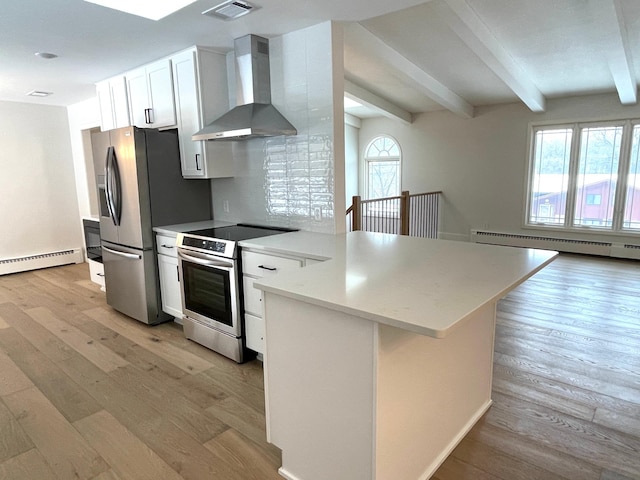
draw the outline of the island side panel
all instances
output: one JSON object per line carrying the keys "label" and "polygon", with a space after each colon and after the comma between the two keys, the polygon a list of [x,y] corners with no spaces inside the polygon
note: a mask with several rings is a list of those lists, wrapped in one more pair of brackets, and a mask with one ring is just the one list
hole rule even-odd
{"label": "island side panel", "polygon": [[282,450],[283,465],[279,473],[290,480],[319,480],[334,479],[369,480],[373,479],[374,417],[374,324],[364,319],[305,303],[268,292],[263,292],[265,320],[265,388],[270,441]]}
{"label": "island side panel", "polygon": [[430,477],[491,404],[491,394],[496,302],[491,302],[482,307],[444,338],[432,338],[385,325],[378,324],[377,381],[377,433],[376,480],[423,480]]}

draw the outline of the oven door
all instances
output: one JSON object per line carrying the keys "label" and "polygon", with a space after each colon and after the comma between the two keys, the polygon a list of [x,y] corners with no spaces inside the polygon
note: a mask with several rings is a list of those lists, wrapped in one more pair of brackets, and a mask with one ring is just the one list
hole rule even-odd
{"label": "oven door", "polygon": [[181,277],[181,291],[183,314],[205,325],[236,337],[241,337],[242,333],[239,310],[239,294],[237,280],[237,269],[235,260],[203,254],[179,248],[178,253]]}

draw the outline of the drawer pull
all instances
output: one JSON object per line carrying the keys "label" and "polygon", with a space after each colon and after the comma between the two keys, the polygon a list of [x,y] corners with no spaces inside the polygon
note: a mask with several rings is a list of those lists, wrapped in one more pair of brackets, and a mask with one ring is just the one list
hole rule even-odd
{"label": "drawer pull", "polygon": [[161,246],[164,248],[172,249],[175,247],[172,245],[162,244]]}
{"label": "drawer pull", "polygon": [[258,268],[270,271],[275,271],[278,269],[275,267],[271,267],[263,265],[259,265]]}

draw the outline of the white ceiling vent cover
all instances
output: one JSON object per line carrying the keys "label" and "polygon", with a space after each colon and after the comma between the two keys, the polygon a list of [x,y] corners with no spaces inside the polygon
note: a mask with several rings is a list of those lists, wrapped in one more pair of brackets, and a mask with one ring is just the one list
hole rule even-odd
{"label": "white ceiling vent cover", "polygon": [[257,9],[255,6],[243,1],[235,0],[229,0],[201,13],[203,14],[227,20],[232,20],[238,18],[251,12],[252,10]]}

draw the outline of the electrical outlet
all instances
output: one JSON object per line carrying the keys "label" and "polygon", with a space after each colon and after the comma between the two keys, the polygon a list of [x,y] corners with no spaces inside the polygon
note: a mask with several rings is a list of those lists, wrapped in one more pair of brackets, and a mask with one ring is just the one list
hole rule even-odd
{"label": "electrical outlet", "polygon": [[319,207],[315,207],[314,210],[314,219],[315,221],[319,221],[322,219],[322,215],[321,208]]}
{"label": "electrical outlet", "polygon": [[229,206],[229,202],[228,200],[224,200],[223,203],[223,209],[225,213],[229,213],[230,209]]}

